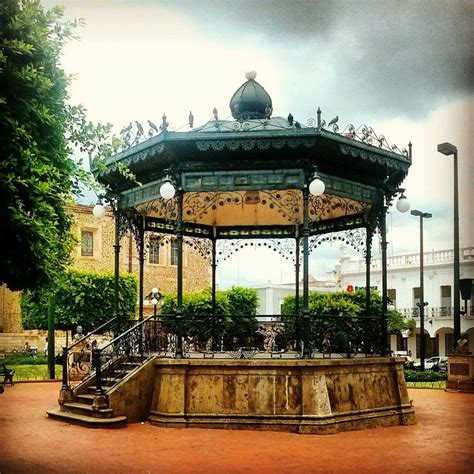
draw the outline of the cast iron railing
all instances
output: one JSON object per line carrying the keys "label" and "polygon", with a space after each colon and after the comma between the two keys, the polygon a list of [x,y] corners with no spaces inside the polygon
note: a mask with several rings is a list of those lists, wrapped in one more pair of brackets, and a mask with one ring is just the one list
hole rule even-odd
{"label": "cast iron railing", "polygon": [[[92,365],[95,371],[95,395],[101,395],[111,389],[115,382],[120,381],[127,368],[132,364],[140,365],[151,355],[163,355],[174,356],[176,346],[172,342],[176,340],[175,321],[169,319],[164,322],[161,316],[151,316],[143,320],[136,322],[136,324],[103,346],[95,348],[92,352]],[[104,387],[104,380],[113,384],[107,388]]]}
{"label": "cast iron railing", "polygon": [[[381,339],[383,320],[380,316],[369,316],[349,317],[329,315],[313,315],[305,322],[300,315],[300,338],[297,337],[296,316],[285,316],[283,323],[278,316],[238,316],[232,320],[220,315],[189,315],[179,318],[172,314],[164,314],[146,318],[112,339],[92,349],[91,371],[87,376],[95,376],[96,395],[104,394],[127,373],[127,368],[138,366],[150,356],[166,357],[217,358],[267,358],[271,357],[294,358],[301,357],[304,349],[302,339],[309,340],[309,352],[312,357],[366,357],[382,354],[384,341]],[[307,330],[306,338],[301,336]],[[95,333],[105,328],[101,326]]]}
{"label": "cast iron railing", "polygon": [[85,381],[92,373],[92,355],[95,348],[102,346],[109,341],[122,332],[130,325],[131,321],[123,321],[116,317],[113,317],[91,332],[77,340],[67,347],[63,347],[61,360],[62,366],[62,384],[63,388],[74,387]]}

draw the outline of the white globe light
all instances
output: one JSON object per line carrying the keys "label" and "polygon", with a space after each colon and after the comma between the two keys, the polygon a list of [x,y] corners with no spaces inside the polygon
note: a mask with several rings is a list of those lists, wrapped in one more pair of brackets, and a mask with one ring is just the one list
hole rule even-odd
{"label": "white globe light", "polygon": [[151,301],[152,306],[153,305],[157,305],[158,304],[158,300],[155,298],[154,297]]}
{"label": "white globe light", "polygon": [[314,178],[309,185],[309,192],[314,196],[318,196],[323,194],[325,190],[325,186],[324,182],[320,179],[318,178]]}
{"label": "white globe light", "polygon": [[407,198],[403,196],[397,201],[396,207],[399,212],[403,213],[407,212],[410,208],[410,204]]}
{"label": "white globe light", "polygon": [[106,214],[106,209],[102,204],[98,204],[96,205],[95,205],[92,212],[93,212],[94,217],[102,219]]}
{"label": "white globe light", "polygon": [[153,295],[154,294],[158,293],[158,288],[154,287],[152,290]]}
{"label": "white globe light", "polygon": [[176,190],[172,183],[170,181],[166,181],[161,185],[160,190],[160,196],[166,200],[168,200],[174,197]]}

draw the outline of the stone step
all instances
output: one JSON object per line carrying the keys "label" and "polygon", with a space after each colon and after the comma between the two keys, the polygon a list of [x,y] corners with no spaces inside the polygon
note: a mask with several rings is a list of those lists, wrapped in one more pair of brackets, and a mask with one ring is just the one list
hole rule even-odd
{"label": "stone step", "polygon": [[66,422],[80,425],[92,428],[116,428],[123,427],[127,424],[127,419],[125,416],[121,416],[104,418],[98,418],[90,416],[68,412],[57,409],[47,410],[47,413],[50,418]]}
{"label": "stone step", "polygon": [[102,408],[98,410],[93,410],[92,405],[76,402],[66,402],[63,406],[63,411],[64,411],[76,414],[89,416],[99,418],[111,418],[114,411],[110,408]]}
{"label": "stone step", "polygon": [[122,366],[137,367],[141,365],[142,365],[142,363],[138,361],[127,361],[121,364]]}
{"label": "stone step", "polygon": [[84,404],[91,405],[92,405],[95,394],[82,394],[77,396],[78,401]]}

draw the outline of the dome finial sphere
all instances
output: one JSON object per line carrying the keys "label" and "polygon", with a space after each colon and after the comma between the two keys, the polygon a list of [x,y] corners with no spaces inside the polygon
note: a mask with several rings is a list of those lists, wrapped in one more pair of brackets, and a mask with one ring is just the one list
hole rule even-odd
{"label": "dome finial sphere", "polygon": [[255,80],[256,76],[256,71],[252,70],[245,73],[245,76],[247,80]]}

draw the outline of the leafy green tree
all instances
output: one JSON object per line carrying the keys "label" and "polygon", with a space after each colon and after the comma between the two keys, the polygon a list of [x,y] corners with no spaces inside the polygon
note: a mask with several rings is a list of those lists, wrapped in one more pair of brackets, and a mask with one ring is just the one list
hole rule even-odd
{"label": "leafy green tree", "polygon": [[230,322],[227,326],[227,333],[235,339],[238,346],[247,346],[252,345],[245,341],[253,337],[258,327],[257,321],[255,317],[257,311],[258,301],[258,296],[255,289],[234,286],[225,292],[229,302],[229,308]]}
{"label": "leafy green tree", "polygon": [[58,65],[62,46],[71,34],[71,25],[59,26],[58,21],[61,14],[59,9],[44,11],[37,1],[4,0],[0,5],[0,148],[2,156],[0,163],[0,221],[5,227],[0,234],[0,280],[14,290],[33,287],[45,283],[67,263],[73,243],[70,233],[71,219],[64,208],[65,201],[71,197],[73,191],[72,178],[75,166],[68,158],[69,151],[64,135],[66,123],[65,108],[67,77]]}
{"label": "leafy green tree", "polygon": [[0,4],[0,216],[2,227],[0,234],[0,282],[5,283],[13,290],[29,289],[48,284],[67,267],[74,242],[71,232],[72,220],[64,205],[80,192],[80,183],[85,180],[91,186],[92,180],[84,170],[81,160],[71,160],[73,148],[105,156],[113,152],[118,144],[106,144],[111,125],[95,125],[87,121],[84,107],[67,105],[67,88],[70,78],[59,66],[63,47],[74,36],[73,31],[83,21],[63,22],[61,8],[45,10],[38,0],[3,0]]}
{"label": "leafy green tree", "polygon": [[[183,295],[183,301],[182,310],[185,317],[184,329],[187,336],[193,337],[203,347],[212,334],[217,338],[223,335],[226,348],[235,345],[245,346],[248,338],[253,337],[258,325],[255,317],[258,304],[257,290],[239,287],[234,287],[230,290],[216,291],[216,316],[212,315],[212,295],[210,289]],[[173,314],[176,310],[176,295],[165,295],[161,312],[165,315]],[[166,322],[168,330],[174,327],[174,319]]]}
{"label": "leafy green tree", "polygon": [[[25,329],[47,329],[48,300],[50,296],[54,297],[55,324],[57,328],[72,329],[79,325],[83,326],[86,332],[91,331],[111,318],[113,314],[114,294],[114,276],[110,274],[101,274],[69,270],[49,286],[23,292],[21,305],[23,325]],[[135,315],[135,309],[137,294],[137,280],[135,275],[120,275],[119,286],[119,311],[126,319],[133,319]]]}
{"label": "leafy green tree", "polygon": [[[380,322],[375,320],[357,320],[356,316],[365,314],[365,289],[350,293],[346,291],[331,293],[310,292],[309,297],[309,309],[311,317],[310,330],[312,339],[321,351],[322,342],[326,334],[332,339],[335,351],[348,352],[364,342],[366,349],[376,349],[380,342],[380,335],[381,331]],[[296,308],[294,296],[287,296],[282,305],[282,317],[286,339],[291,340],[296,340],[296,325],[295,316]],[[388,327],[389,333],[399,333],[404,330],[412,330],[416,323],[412,320],[406,320],[401,314],[394,310],[388,310]],[[370,314],[379,317],[382,313],[382,298],[377,292],[371,291],[371,299]],[[300,310],[303,306],[303,301],[300,297]]]}

